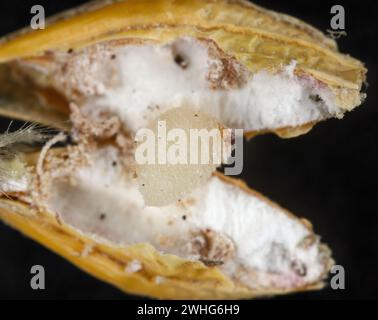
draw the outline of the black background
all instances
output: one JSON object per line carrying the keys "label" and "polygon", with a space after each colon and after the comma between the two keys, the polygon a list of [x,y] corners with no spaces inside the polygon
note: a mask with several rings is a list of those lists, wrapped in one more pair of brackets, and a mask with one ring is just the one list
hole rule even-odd
{"label": "black background", "polygon": [[[272,1],[255,0],[257,4],[301,18],[323,31],[329,28],[331,5],[342,4],[346,12],[346,36],[338,40],[340,50],[364,61],[368,69],[368,97],[365,103],[341,120],[331,120],[317,125],[309,134],[295,139],[283,140],[271,135],[259,136],[245,145],[245,168],[242,176],[248,184],[297,214],[312,221],[316,232],[322,236],[323,241],[331,246],[336,263],[343,265],[346,271],[346,290],[333,290],[329,287],[318,292],[296,294],[274,299],[347,299],[378,298],[378,206],[377,202],[378,154],[377,58],[378,24],[377,1]],[[99,299],[128,299],[132,298],[82,272],[61,258],[0,223],[0,299],[76,299],[80,298]],[[29,24],[31,18],[30,9],[32,5],[39,4],[43,5],[48,16],[84,2],[77,0],[32,0],[18,1],[0,1],[0,36]],[[33,291],[30,287],[30,267],[36,264],[44,265],[46,272],[46,290]],[[2,131],[6,129],[9,119],[0,119]]]}

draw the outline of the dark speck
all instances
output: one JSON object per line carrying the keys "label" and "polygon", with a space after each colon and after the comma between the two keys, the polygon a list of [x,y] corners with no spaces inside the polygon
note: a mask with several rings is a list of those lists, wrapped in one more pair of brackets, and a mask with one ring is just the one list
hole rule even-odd
{"label": "dark speck", "polygon": [[293,261],[291,264],[291,267],[294,272],[299,276],[303,277],[306,276],[307,272],[307,270],[306,266],[302,263],[297,261]]}
{"label": "dark speck", "polygon": [[113,55],[112,53],[111,58],[113,61],[116,57],[116,55],[114,54]]}
{"label": "dark speck", "polygon": [[71,48],[69,49],[68,49],[67,53],[69,54],[73,53],[73,49]]}
{"label": "dark speck", "polygon": [[210,267],[222,265],[224,262],[220,260],[216,260],[201,258],[200,261],[205,264],[205,265]]}
{"label": "dark speck", "polygon": [[187,60],[182,56],[182,55],[179,54],[175,55],[174,59],[175,63],[181,67],[182,69],[186,69],[187,68],[189,64]]}
{"label": "dark speck", "polygon": [[309,97],[312,101],[317,102],[317,103],[322,101],[322,99],[319,95],[315,94],[316,95],[310,95]]}
{"label": "dark speck", "polygon": [[198,117],[198,114],[194,114],[194,117]]}
{"label": "dark speck", "polygon": [[105,213],[101,213],[99,217],[101,219],[99,220],[104,220],[106,218],[106,214]]}
{"label": "dark speck", "polygon": [[113,167],[117,166],[117,162],[115,161],[113,161],[112,164]]}
{"label": "dark speck", "polygon": [[186,215],[183,215],[182,218],[184,220],[186,220],[187,216],[186,218]]}

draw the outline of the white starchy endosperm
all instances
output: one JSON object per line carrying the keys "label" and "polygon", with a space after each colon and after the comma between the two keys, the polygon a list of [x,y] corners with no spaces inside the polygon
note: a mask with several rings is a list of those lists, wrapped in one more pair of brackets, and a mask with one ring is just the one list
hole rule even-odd
{"label": "white starchy endosperm", "polygon": [[174,254],[184,258],[203,261],[207,263],[215,263],[231,278],[253,288],[292,288],[318,281],[327,268],[328,251],[322,248],[318,238],[297,219],[289,215],[282,209],[270,203],[259,195],[248,192],[239,186],[228,182],[217,176],[213,176],[209,180],[180,201],[163,207],[146,206],[136,180],[131,172],[127,173],[119,166],[114,167],[109,164],[118,159],[119,151],[112,146],[92,153],[92,164],[73,172],[71,179],[55,180],[51,186],[47,206],[50,211],[59,215],[61,220],[98,241],[108,241],[122,245],[141,243],[149,243],[162,252]]}
{"label": "white starchy endosperm", "polygon": [[[111,87],[104,91],[98,96],[91,98],[83,107],[89,111],[95,108],[113,112],[119,115],[126,128],[135,131],[148,125],[149,119],[168,109],[185,105],[192,105],[213,116],[221,123],[230,128],[241,128],[247,131],[268,130],[292,126],[298,126],[332,117],[342,116],[342,111],[336,106],[333,94],[329,89],[322,87],[312,78],[301,79],[293,74],[297,62],[293,61],[287,66],[282,68],[282,72],[272,74],[266,71],[260,71],[248,77],[239,85],[226,88],[212,88],[212,79],[225,76],[218,60],[210,55],[206,44],[186,36],[166,45],[128,45],[120,49],[114,62],[119,84]],[[178,52],[186,59],[187,66],[183,68],[178,65],[173,55]],[[234,68],[240,71],[240,78],[245,72],[239,64]],[[219,72],[212,72],[218,68]]]}
{"label": "white starchy endosperm", "polygon": [[49,65],[36,65],[34,61],[19,61],[22,71],[33,75],[40,74],[42,79],[46,79],[41,86],[51,86],[79,105],[83,113],[94,121],[97,115],[107,112],[118,116],[126,130],[133,132],[145,127],[160,114],[170,109],[186,105],[195,106],[214,117],[228,128],[240,128],[246,131],[275,130],[282,128],[300,126],[332,117],[341,117],[345,111],[337,105],[335,95],[331,90],[309,75],[299,77],[296,73],[296,60],[292,61],[274,73],[263,70],[253,73],[231,56],[224,57],[223,53],[211,43],[187,36],[163,44],[149,43],[133,43],[115,44],[111,42],[99,43],[72,54],[56,52],[56,60]]}

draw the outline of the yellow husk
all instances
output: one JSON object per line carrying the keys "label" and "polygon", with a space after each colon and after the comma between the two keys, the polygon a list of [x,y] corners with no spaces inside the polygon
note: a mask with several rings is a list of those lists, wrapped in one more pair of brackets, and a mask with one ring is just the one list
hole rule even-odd
{"label": "yellow husk", "polygon": [[[311,75],[334,90],[343,108],[350,110],[360,103],[360,90],[365,77],[366,70],[360,61],[338,52],[334,41],[327,38],[315,29],[296,19],[262,9],[243,1],[161,0],[131,0],[127,1],[100,1],[52,20],[45,29],[34,32],[23,32],[4,39],[0,46],[0,64],[17,59],[36,56],[47,50],[81,48],[105,40],[125,38],[135,38],[166,42],[180,36],[186,35],[214,40],[224,52],[234,57],[253,73],[263,69],[275,72],[294,59],[298,62],[296,72]],[[203,299],[222,298],[233,299],[287,293],[283,291],[252,291],[228,279],[215,267],[207,267],[201,263],[185,260],[172,255],[163,255],[147,244],[119,247],[106,243],[100,243],[74,230],[46,213],[36,212],[23,203],[0,198],[0,218],[8,224],[54,251],[87,272],[127,292],[162,298]],[[62,128],[61,117],[53,116],[45,110],[37,108],[30,120],[46,122]],[[1,107],[0,114],[24,118],[26,109],[19,105],[19,110]],[[143,266],[142,272],[128,273],[124,269],[133,258],[139,260]],[[320,283],[296,290],[308,290],[323,287]],[[166,277],[166,281],[159,284],[154,280],[157,275]],[[280,132],[283,137],[297,134],[289,130]],[[308,125],[302,130],[309,130]]]}
{"label": "yellow husk", "polygon": [[334,43],[298,20],[266,11],[241,1],[163,0],[131,0],[127,1],[117,1],[88,12],[82,12],[70,18],[59,20],[45,29],[19,35],[0,46],[0,62],[37,55],[47,50],[76,48],[110,39],[129,38],[152,39],[163,43],[183,35],[212,39],[227,53],[234,56],[252,72],[267,68],[273,70],[289,63],[293,59],[297,60],[299,69],[330,85],[359,90],[364,77],[365,69],[360,61],[337,52]]}

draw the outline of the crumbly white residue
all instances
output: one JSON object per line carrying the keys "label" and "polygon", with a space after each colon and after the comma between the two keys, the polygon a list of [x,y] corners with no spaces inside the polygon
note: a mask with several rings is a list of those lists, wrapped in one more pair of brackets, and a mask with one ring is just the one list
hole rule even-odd
{"label": "crumbly white residue", "polygon": [[161,276],[157,276],[154,278],[154,282],[157,284],[163,284],[166,280],[166,278]]}
{"label": "crumbly white residue", "polygon": [[17,179],[9,179],[8,177],[2,181],[1,180],[0,187],[0,191],[5,194],[9,192],[23,192],[28,190],[30,181],[26,175],[23,176]]}
{"label": "crumbly white residue", "polygon": [[125,269],[125,272],[130,273],[134,273],[139,271],[143,268],[142,267],[141,263],[137,260],[132,260],[132,261],[128,263]]}
{"label": "crumbly white residue", "polygon": [[86,257],[93,251],[94,245],[92,244],[85,244],[85,245],[81,253],[81,257]]}
{"label": "crumbly white residue", "polygon": [[[209,72],[220,62],[214,57],[209,55],[208,47],[203,43],[191,38],[176,39],[173,43],[164,45],[149,44],[141,45],[128,45],[120,48],[114,61],[107,63],[118,70],[119,85],[107,88],[102,94],[88,99],[82,108],[93,114],[93,109],[109,111],[119,115],[126,128],[133,131],[146,126],[149,120],[168,109],[185,105],[193,105],[213,115],[222,123],[229,127],[243,128],[248,131],[270,129],[292,126],[296,126],[338,115],[339,109],[335,104],[333,94],[326,87],[320,87],[314,79],[301,79],[294,75],[295,61],[290,64],[277,74],[272,74],[266,71],[261,71],[253,75],[237,88],[232,87],[227,89],[218,88],[214,89],[209,81]],[[186,65],[184,69],[175,59],[175,54],[184,57]]]}

